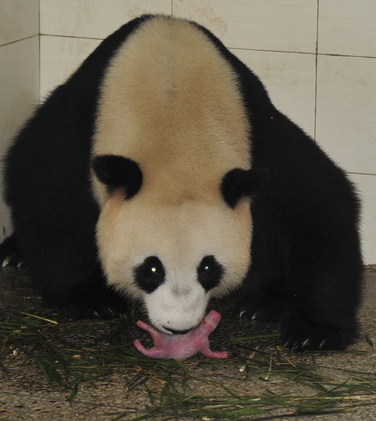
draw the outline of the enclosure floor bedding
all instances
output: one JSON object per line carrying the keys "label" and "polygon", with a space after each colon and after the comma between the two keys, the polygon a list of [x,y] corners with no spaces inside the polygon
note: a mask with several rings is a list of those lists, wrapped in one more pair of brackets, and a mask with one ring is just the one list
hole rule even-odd
{"label": "enclosure floor bedding", "polygon": [[151,360],[138,354],[132,347],[133,338],[143,334],[136,327],[131,315],[125,320],[71,322],[59,319],[57,313],[41,307],[38,298],[32,293],[26,273],[12,270],[0,270],[0,421],[34,421],[77,420],[97,421],[150,419],[155,420],[279,420],[294,419],[334,421],[376,420],[376,354],[372,346],[376,341],[376,268],[367,268],[364,299],[360,314],[361,326],[359,340],[344,353],[307,353],[295,355],[280,348],[277,326],[253,321],[246,317],[239,319],[237,312],[224,312],[222,306],[233,304],[221,302],[215,303],[224,316],[219,327],[212,337],[213,350],[229,350],[231,356],[227,361],[209,360],[199,356],[180,362]]}

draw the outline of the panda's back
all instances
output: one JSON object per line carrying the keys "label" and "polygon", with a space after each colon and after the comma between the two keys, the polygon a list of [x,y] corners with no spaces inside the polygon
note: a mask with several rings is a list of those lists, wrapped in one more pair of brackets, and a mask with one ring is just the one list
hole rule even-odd
{"label": "panda's back", "polygon": [[[141,166],[145,180],[144,189],[161,190],[171,186],[171,195],[177,190],[184,190],[184,185],[189,184],[193,188],[200,186],[205,190],[203,183],[217,188],[224,173],[233,167],[250,168],[250,130],[248,118],[238,84],[237,75],[209,38],[195,25],[187,21],[162,17],[156,17],[143,23],[123,44],[114,56],[107,69],[101,87],[94,140],[94,154],[116,154],[133,159]],[[103,189],[94,179],[94,189],[100,202],[106,197]]]}

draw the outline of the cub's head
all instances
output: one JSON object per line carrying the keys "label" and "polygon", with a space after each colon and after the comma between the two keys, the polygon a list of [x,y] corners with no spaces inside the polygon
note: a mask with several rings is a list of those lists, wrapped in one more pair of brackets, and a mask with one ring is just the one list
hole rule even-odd
{"label": "cub's head", "polygon": [[237,287],[245,277],[250,264],[250,248],[252,228],[249,199],[252,182],[251,172],[237,169],[226,173],[212,195],[188,194],[172,197],[167,186],[159,188],[145,180],[140,167],[134,161],[118,156],[107,155],[94,158],[93,166],[97,185],[97,197],[101,186],[107,193],[102,195],[101,212],[97,225],[97,242],[101,262],[109,284],[119,291],[143,302],[151,322],[159,330],[166,333],[181,333],[196,327],[204,316],[210,298],[222,295]]}

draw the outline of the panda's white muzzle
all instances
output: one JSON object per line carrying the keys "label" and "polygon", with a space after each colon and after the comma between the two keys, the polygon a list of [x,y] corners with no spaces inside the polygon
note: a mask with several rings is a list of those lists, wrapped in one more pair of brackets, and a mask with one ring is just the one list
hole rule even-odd
{"label": "panda's white muzzle", "polygon": [[182,289],[172,288],[167,284],[162,285],[150,294],[145,295],[144,300],[150,321],[156,328],[164,333],[170,334],[175,333],[180,333],[191,330],[199,325],[205,314],[209,299],[208,295],[198,282],[189,288]]}

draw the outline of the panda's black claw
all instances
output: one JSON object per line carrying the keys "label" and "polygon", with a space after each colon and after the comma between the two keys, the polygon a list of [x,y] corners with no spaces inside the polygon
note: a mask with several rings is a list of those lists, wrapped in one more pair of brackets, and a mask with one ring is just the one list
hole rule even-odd
{"label": "panda's black claw", "polygon": [[7,257],[6,257],[3,261],[2,267],[5,268],[20,269],[22,265],[22,261],[20,259],[18,255],[11,255]]}
{"label": "panda's black claw", "polygon": [[311,340],[312,339],[309,338],[305,339],[302,343],[302,348],[305,348],[310,344]]}
{"label": "panda's black claw", "polygon": [[283,344],[283,348],[289,348],[289,342],[291,341],[287,341]]}
{"label": "panda's black claw", "polygon": [[116,317],[116,313],[113,311],[111,307],[106,307],[106,311],[113,317]]}
{"label": "panda's black claw", "polygon": [[116,317],[116,313],[109,307],[105,306],[101,306],[97,308],[95,312],[96,313],[96,317],[106,320],[108,320],[112,319]]}
{"label": "panda's black claw", "polygon": [[6,256],[2,262],[2,268],[5,268],[9,266],[11,258],[10,260],[10,256],[7,256],[7,258]]}
{"label": "panda's black claw", "polygon": [[308,343],[304,344],[307,341],[301,342],[303,341],[295,341],[291,339],[284,343],[283,348],[285,348],[291,352],[294,353],[299,353],[305,351],[307,346],[308,346]]}
{"label": "panda's black claw", "polygon": [[242,319],[244,315],[245,316],[248,312],[247,309],[242,308],[241,310],[240,308],[239,314],[239,318]]}
{"label": "panda's black claw", "polygon": [[298,342],[295,342],[293,346],[290,348],[291,352],[297,352],[301,348]]}

